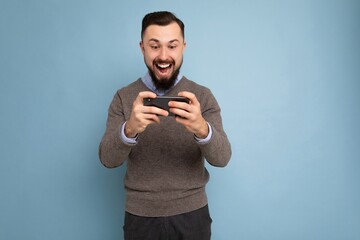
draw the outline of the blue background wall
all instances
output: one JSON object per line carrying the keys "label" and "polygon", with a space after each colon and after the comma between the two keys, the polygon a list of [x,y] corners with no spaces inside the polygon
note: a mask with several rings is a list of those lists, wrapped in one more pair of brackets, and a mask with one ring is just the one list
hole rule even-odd
{"label": "blue background wall", "polygon": [[182,72],[188,77],[212,89],[221,106],[225,128],[232,144],[233,154],[230,164],[225,169],[209,168],[212,178],[207,188],[213,220],[213,240],[308,239],[360,239],[360,44],[360,2],[347,0],[261,1],[196,1],[190,0],[176,1],[62,0],[42,1],[0,0],[0,11],[0,239],[122,239],[124,193],[122,187],[124,167],[113,170],[106,169],[100,163],[97,155],[98,145],[104,131],[108,106],[115,91],[146,73],[139,47],[141,19],[147,12],[166,9],[175,12],[186,24],[187,48]]}

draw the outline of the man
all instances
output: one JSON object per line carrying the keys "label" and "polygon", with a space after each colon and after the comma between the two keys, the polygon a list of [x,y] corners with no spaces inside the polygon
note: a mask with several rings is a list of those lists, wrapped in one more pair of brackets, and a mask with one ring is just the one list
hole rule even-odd
{"label": "man", "polygon": [[[204,165],[205,158],[212,166],[224,167],[231,158],[231,146],[223,129],[219,106],[210,90],[180,75],[180,70],[186,45],[184,35],[184,23],[170,12],[154,12],[146,15],[143,20],[140,46],[148,72],[144,77],[117,91],[109,108],[107,127],[99,148],[99,155],[101,162],[107,167],[112,168],[122,165],[127,159],[127,169],[124,183],[126,192],[124,235],[126,240],[141,239],[141,240],[172,239],[201,240],[210,239],[212,221],[209,214],[207,197],[205,191],[205,186],[209,179],[209,174]],[[169,102],[169,112],[154,106],[144,106],[144,98],[154,98],[161,96],[180,96],[188,99],[190,103],[174,101]],[[170,111],[176,116],[168,116]]]}

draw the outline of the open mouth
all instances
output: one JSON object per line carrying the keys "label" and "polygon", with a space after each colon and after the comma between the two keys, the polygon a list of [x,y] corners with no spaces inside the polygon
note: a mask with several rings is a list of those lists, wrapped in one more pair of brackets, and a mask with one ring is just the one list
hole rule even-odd
{"label": "open mouth", "polygon": [[159,72],[162,73],[167,73],[167,72],[172,66],[172,64],[170,63],[156,63],[155,65]]}

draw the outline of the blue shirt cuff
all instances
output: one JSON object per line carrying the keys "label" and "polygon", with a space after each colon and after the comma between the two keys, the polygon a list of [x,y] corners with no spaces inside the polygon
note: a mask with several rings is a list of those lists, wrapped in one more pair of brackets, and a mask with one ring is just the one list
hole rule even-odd
{"label": "blue shirt cuff", "polygon": [[137,142],[137,137],[133,138],[130,138],[125,135],[125,129],[126,121],[122,126],[120,131],[120,135],[121,139],[124,143],[131,144],[136,144]]}
{"label": "blue shirt cuff", "polygon": [[195,136],[194,136],[197,142],[203,144],[204,144],[210,141],[210,140],[212,136],[212,129],[209,123],[207,123],[207,124],[209,128],[209,132],[207,137],[205,138],[199,138]]}

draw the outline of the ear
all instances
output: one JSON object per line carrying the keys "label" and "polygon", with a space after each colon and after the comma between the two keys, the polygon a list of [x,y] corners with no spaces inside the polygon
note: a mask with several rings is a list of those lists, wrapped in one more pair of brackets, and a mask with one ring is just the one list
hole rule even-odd
{"label": "ear", "polygon": [[186,48],[186,44],[185,40],[183,44],[183,48],[182,52],[184,53],[184,52]]}
{"label": "ear", "polygon": [[140,41],[139,45],[142,52],[143,55],[145,51],[143,42],[141,41]]}

